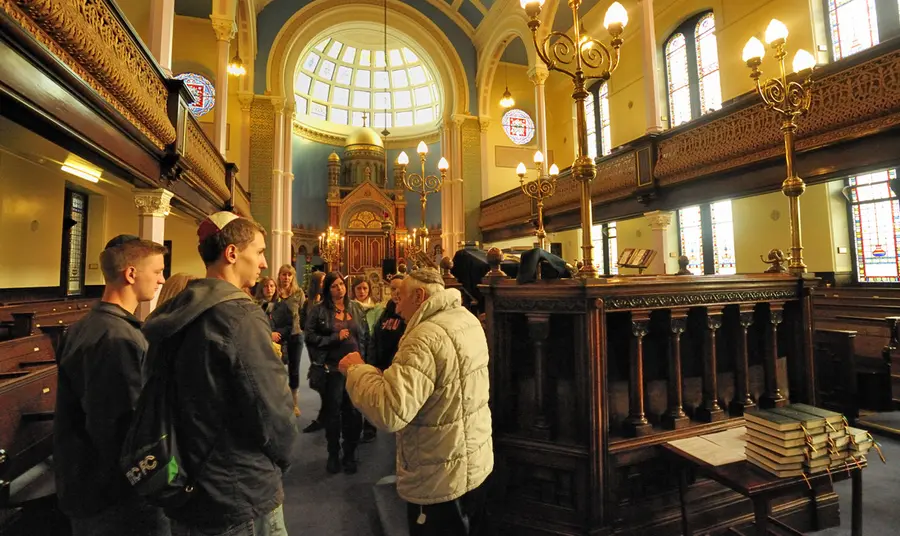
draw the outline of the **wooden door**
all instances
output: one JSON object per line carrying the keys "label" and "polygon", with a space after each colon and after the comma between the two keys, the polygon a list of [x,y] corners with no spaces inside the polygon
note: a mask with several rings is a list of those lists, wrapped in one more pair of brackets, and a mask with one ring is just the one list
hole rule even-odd
{"label": "wooden door", "polygon": [[348,273],[354,275],[362,274],[365,268],[377,268],[381,266],[385,251],[384,236],[364,233],[348,233],[347,236]]}

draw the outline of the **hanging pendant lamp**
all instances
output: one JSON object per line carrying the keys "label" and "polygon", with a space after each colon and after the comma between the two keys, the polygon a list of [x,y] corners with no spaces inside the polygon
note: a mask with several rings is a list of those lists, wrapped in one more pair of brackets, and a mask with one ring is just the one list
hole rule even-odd
{"label": "hanging pendant lamp", "polygon": [[506,109],[510,108],[515,105],[515,101],[508,88],[508,66],[505,66],[505,70],[506,86],[505,90],[499,102],[500,106]]}
{"label": "hanging pendant lamp", "polygon": [[227,73],[233,76],[240,77],[246,75],[246,70],[241,60],[239,53],[239,38],[235,41],[236,45],[236,51],[235,55],[227,66]]}

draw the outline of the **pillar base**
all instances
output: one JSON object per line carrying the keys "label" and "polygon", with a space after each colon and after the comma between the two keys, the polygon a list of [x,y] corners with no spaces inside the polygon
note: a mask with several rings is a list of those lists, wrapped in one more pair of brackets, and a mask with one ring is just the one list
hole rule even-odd
{"label": "pillar base", "polygon": [[686,427],[690,423],[690,419],[683,412],[680,407],[677,412],[667,412],[661,416],[660,420],[662,424],[666,429],[675,430]]}
{"label": "pillar base", "polygon": [[709,423],[724,420],[726,417],[724,410],[716,403],[709,406],[702,406],[698,407],[695,413],[695,416],[698,420]]}
{"label": "pillar base", "polygon": [[734,400],[728,404],[728,410],[731,417],[743,416],[745,409],[750,409],[756,407],[756,404],[752,400],[748,398],[747,400],[743,401]]}
{"label": "pillar base", "polygon": [[623,424],[623,428],[626,434],[631,437],[640,437],[645,436],[651,433],[652,427],[645,417],[641,417],[639,418],[628,418]]}
{"label": "pillar base", "polygon": [[762,395],[759,400],[759,404],[761,408],[774,408],[787,406],[790,402],[777,390],[776,393],[772,394],[767,393]]}

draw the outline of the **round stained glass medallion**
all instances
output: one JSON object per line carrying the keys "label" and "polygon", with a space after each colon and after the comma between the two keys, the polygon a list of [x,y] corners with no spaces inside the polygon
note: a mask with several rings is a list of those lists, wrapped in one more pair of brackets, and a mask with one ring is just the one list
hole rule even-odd
{"label": "round stained glass medallion", "polygon": [[194,73],[183,73],[175,76],[175,78],[183,81],[193,96],[194,102],[188,105],[189,110],[197,117],[203,116],[211,110],[215,103],[215,90],[211,82],[206,78],[201,75]]}
{"label": "round stained glass medallion", "polygon": [[535,126],[533,120],[525,111],[518,109],[510,109],[503,115],[501,124],[504,131],[513,143],[520,145],[528,143],[533,139],[535,132]]}

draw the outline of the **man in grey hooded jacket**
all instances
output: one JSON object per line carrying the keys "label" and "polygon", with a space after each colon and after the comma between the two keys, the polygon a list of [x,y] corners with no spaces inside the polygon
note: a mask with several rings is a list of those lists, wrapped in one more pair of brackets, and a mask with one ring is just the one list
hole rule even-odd
{"label": "man in grey hooded jacket", "polygon": [[247,536],[286,536],[282,508],[284,497],[281,475],[289,466],[289,459],[298,431],[287,375],[272,346],[271,330],[264,313],[242,289],[250,287],[266,267],[264,230],[257,224],[226,211],[210,215],[198,228],[199,251],[207,267],[207,278],[192,281],[186,289],[154,312],[143,327],[150,346],[146,365],[172,355],[176,387],[177,435],[188,473],[197,479],[191,499],[181,507],[166,509],[174,536],[210,535]]}

